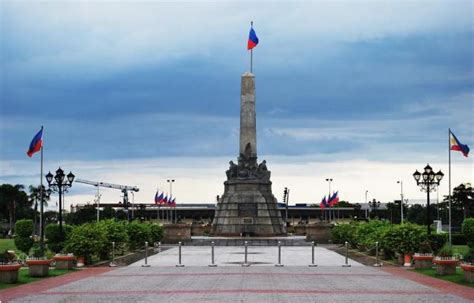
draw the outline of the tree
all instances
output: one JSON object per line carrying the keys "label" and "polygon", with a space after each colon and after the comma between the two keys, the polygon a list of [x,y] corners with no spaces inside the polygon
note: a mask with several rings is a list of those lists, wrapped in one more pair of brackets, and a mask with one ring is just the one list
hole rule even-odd
{"label": "tree", "polygon": [[[473,189],[470,183],[465,183],[453,188],[451,199],[451,204],[452,208],[451,213],[453,226],[461,226],[464,219],[470,217],[474,216],[474,194]],[[446,217],[447,215],[447,208],[449,201],[449,196],[445,196],[442,203],[446,208]],[[447,222],[447,217],[445,218],[446,222]]]}
{"label": "tree", "polygon": [[7,184],[2,184],[0,187],[0,217],[9,220],[10,229],[12,229],[14,223],[17,219],[28,218],[33,218],[33,211],[31,208],[32,204],[28,199],[28,197],[24,190],[24,186],[19,184],[15,185]]}
{"label": "tree", "polygon": [[38,206],[41,207],[41,195],[43,198],[43,205],[47,207],[47,202],[50,198],[45,193],[46,189],[43,185],[43,187],[41,191],[41,186],[36,186],[30,185],[29,188],[29,193],[28,197],[30,201],[34,206],[34,227],[36,231],[37,224],[38,210]]}

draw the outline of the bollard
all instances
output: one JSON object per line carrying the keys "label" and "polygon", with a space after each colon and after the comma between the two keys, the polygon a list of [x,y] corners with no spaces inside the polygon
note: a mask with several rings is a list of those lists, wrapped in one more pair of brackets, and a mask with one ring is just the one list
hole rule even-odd
{"label": "bollard", "polygon": [[211,264],[207,265],[210,267],[217,267],[217,264],[214,263],[214,241],[211,241]]}
{"label": "bollard", "polygon": [[115,267],[117,266],[115,262],[115,242],[112,242],[112,260],[109,264],[109,267]]}
{"label": "bollard", "polygon": [[278,241],[278,264],[275,264],[276,267],[282,267],[285,265],[281,264],[281,241]]}
{"label": "bollard", "polygon": [[178,267],[184,267],[184,264],[181,263],[181,244],[183,243],[179,242],[178,243],[179,252],[178,250],[179,257],[178,261],[180,262],[175,266]]}
{"label": "bollard", "polygon": [[316,267],[318,266],[314,263],[315,259],[315,243],[316,242],[312,241],[312,257],[311,264],[307,266],[312,267]]}
{"label": "bollard", "polygon": [[244,263],[241,265],[244,267],[249,267],[250,265],[251,264],[247,263],[247,259],[248,247],[248,241],[244,241],[245,250],[244,253],[245,257],[244,258]]}
{"label": "bollard", "polygon": [[148,242],[145,242],[145,264],[142,264],[142,267],[149,267],[151,266],[147,263],[148,251]]}
{"label": "bollard", "polygon": [[161,242],[158,242],[158,253],[161,253]]}
{"label": "bollard", "polygon": [[380,267],[382,266],[379,262],[379,251],[378,242],[374,243],[376,244],[376,263],[372,266],[376,267]]}
{"label": "bollard", "polygon": [[346,252],[345,259],[345,264],[342,265],[342,267],[351,267],[350,263],[349,265],[348,262],[348,243],[349,242],[345,241]]}

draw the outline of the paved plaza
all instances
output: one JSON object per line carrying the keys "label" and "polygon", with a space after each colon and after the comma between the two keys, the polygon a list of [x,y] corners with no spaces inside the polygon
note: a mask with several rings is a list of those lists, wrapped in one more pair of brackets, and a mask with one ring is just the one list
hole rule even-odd
{"label": "paved plaza", "polygon": [[307,267],[311,260],[311,247],[282,247],[282,262],[285,267],[274,267],[277,260],[277,247],[249,247],[248,261],[253,265],[249,267],[241,267],[244,257],[242,247],[216,247],[215,251],[217,267],[208,267],[210,260],[210,247],[186,247],[182,248],[182,261],[185,267],[176,267],[178,260],[176,247],[162,252],[149,258],[150,267],[142,267],[143,261],[125,267],[117,268],[78,280],[49,288],[37,294],[16,298],[12,302],[175,302],[256,302],[398,302],[471,302],[448,292],[421,284],[378,268],[364,266],[350,259],[351,267],[342,267],[345,258],[325,248],[316,247],[316,262],[319,267]]}

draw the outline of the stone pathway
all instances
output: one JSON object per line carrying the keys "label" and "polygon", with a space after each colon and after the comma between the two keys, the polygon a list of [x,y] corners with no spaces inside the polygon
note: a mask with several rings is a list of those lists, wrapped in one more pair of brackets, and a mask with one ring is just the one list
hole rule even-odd
{"label": "stone pathway", "polygon": [[219,267],[208,267],[210,247],[183,247],[183,262],[186,266],[181,268],[175,267],[177,260],[177,247],[149,258],[150,267],[142,267],[143,262],[138,262],[127,267],[118,268],[79,280],[48,287],[33,293],[29,292],[17,297],[12,302],[177,302],[216,302],[220,303],[235,302],[263,303],[280,302],[416,302],[469,302],[469,292],[464,294],[434,285],[427,286],[421,281],[404,276],[406,271],[398,272],[364,266],[351,260],[352,267],[342,267],[343,257],[334,252],[318,247],[316,251],[316,262],[319,267],[307,267],[311,257],[311,250],[306,247],[289,247],[282,251],[284,267],[275,267],[277,252],[276,247],[249,247],[249,261],[256,263],[249,267],[243,267],[238,263],[243,261],[242,247],[216,247],[216,260]]}

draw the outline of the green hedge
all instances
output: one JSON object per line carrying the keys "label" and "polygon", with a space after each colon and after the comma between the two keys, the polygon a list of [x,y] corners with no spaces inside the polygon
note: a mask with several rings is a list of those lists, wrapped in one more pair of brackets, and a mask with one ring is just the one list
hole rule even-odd
{"label": "green hedge", "polygon": [[77,256],[85,256],[86,262],[90,261],[93,257],[103,260],[109,259],[112,248],[112,242],[115,242],[117,250],[130,248],[131,250],[142,249],[147,241],[151,247],[154,242],[160,241],[163,237],[164,231],[162,226],[157,224],[141,223],[136,221],[128,223],[128,222],[109,220],[104,220],[97,223],[88,223],[81,225],[75,226],[72,231],[68,236],[64,248],[65,252],[73,253]]}
{"label": "green hedge", "polygon": [[370,254],[374,254],[376,242],[379,242],[379,246],[383,251],[386,258],[391,258],[395,256],[395,253],[402,254],[411,254],[417,252],[421,252],[432,251],[436,254],[445,244],[448,237],[444,234],[433,234],[427,237],[425,227],[419,225],[406,223],[401,225],[391,225],[388,221],[374,220],[367,222],[353,222],[349,224],[342,224],[334,226],[332,230],[332,239],[334,243],[343,243],[347,240],[353,248],[357,248]]}

